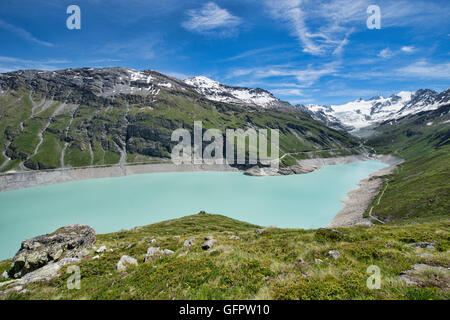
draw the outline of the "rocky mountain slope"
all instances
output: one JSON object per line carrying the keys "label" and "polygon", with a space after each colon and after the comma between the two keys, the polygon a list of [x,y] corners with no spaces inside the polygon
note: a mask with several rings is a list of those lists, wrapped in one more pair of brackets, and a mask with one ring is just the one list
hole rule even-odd
{"label": "rocky mountain slope", "polygon": [[297,106],[297,108],[309,113],[312,117],[332,127],[349,131],[355,134],[361,134],[365,129],[375,127],[381,123],[386,121],[398,119],[410,115],[425,111],[435,110],[441,106],[450,102],[450,88],[440,93],[427,89],[423,90],[421,89],[415,92],[401,92],[386,98],[380,96],[365,100],[361,99],[342,105],[332,105],[331,107],[316,105]]}
{"label": "rocky mountain slope", "polygon": [[152,70],[140,71],[123,68],[85,68],[53,71],[27,70],[0,74],[0,172],[68,167],[75,167],[168,161],[175,142],[170,142],[173,129],[186,128],[192,132],[194,121],[203,121],[203,128],[216,128],[224,132],[228,128],[271,128],[280,130],[280,154],[295,153],[300,157],[328,150],[337,155],[358,153],[359,142],[348,134],[331,129],[307,115],[274,98],[269,92],[259,89],[232,88],[218,84],[217,99],[197,87],[199,81],[191,79],[187,83]]}

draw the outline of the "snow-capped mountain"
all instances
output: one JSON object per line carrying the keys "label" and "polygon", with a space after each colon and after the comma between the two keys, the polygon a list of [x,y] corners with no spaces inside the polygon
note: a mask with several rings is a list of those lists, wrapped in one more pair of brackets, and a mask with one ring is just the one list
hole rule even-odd
{"label": "snow-capped mountain", "polygon": [[360,130],[380,123],[389,120],[398,119],[408,115],[424,111],[434,110],[441,106],[450,102],[450,88],[440,93],[427,89],[421,89],[415,92],[409,92],[403,91],[386,98],[379,96],[366,100],[361,99],[341,105],[333,105],[329,107],[318,105],[297,106],[297,108],[307,112],[317,120],[321,121],[332,127],[349,131],[354,133]]}
{"label": "snow-capped mountain", "polygon": [[265,90],[257,88],[248,88],[228,86],[203,76],[198,76],[184,80],[185,83],[194,87],[197,92],[203,94],[210,100],[243,105],[251,105],[266,108],[293,108],[290,104],[282,101],[273,96],[271,93]]}

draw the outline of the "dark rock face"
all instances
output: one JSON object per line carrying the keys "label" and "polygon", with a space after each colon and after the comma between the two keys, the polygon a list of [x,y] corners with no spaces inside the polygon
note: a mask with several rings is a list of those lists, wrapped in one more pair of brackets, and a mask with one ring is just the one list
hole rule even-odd
{"label": "dark rock face", "polygon": [[52,234],[42,235],[31,239],[23,240],[21,247],[13,259],[13,268],[9,271],[9,275],[15,278],[19,278],[26,274],[42,267],[51,262],[55,262],[65,258],[76,258],[80,256],[83,249],[90,247],[95,243],[96,237],[96,233],[91,227],[79,224],[74,224],[59,229]]}

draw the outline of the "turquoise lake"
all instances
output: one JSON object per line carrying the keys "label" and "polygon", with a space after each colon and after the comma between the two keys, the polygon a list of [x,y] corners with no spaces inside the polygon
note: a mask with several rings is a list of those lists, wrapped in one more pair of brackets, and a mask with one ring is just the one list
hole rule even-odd
{"label": "turquoise lake", "polygon": [[0,260],[12,257],[20,247],[22,240],[42,234],[49,233],[64,225],[79,223],[91,226],[99,233],[106,233],[198,213],[203,210],[263,226],[273,226],[289,228],[316,228],[326,226],[343,207],[341,200],[346,199],[349,191],[357,188],[357,183],[371,173],[388,166],[380,161],[371,160],[342,165],[326,166],[319,170],[308,174],[270,177],[251,177],[238,172],[184,172],[145,174],[114,178],[86,180],[5,192],[0,192]]}

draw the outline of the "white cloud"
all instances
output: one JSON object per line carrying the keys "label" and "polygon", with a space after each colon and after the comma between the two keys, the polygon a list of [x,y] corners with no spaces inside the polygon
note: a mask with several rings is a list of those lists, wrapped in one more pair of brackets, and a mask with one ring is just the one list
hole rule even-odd
{"label": "white cloud", "polygon": [[288,46],[284,45],[274,45],[276,46],[272,46],[263,48],[254,49],[243,52],[237,55],[233,56],[220,60],[221,61],[231,61],[238,60],[252,56],[277,50]]}
{"label": "white cloud", "polygon": [[314,55],[321,54],[324,52],[320,45],[319,45],[312,39],[319,37],[323,37],[323,35],[315,35],[311,34],[306,24],[305,18],[305,12],[300,8],[301,0],[280,0],[275,2],[266,0],[266,4],[269,6],[272,16],[288,24],[291,31],[303,46],[303,51]]}
{"label": "white cloud", "polygon": [[303,94],[301,90],[297,89],[274,89],[270,90],[272,93],[287,96],[303,96]]}
{"label": "white cloud", "polygon": [[[305,52],[313,55],[336,54],[341,54],[344,48],[349,42],[349,38],[352,33],[365,30],[368,16],[367,11],[368,6],[373,4],[373,0],[313,0],[265,0],[264,2],[271,16],[289,29],[292,35],[296,37]],[[445,10],[435,4],[424,1],[418,1],[412,2],[404,0],[384,0],[381,5],[381,29],[396,26],[423,26],[436,23],[446,16]]]}
{"label": "white cloud", "polygon": [[411,53],[415,51],[416,50],[415,47],[411,46],[403,46],[401,49],[401,51],[408,53]]}
{"label": "white cloud", "polygon": [[390,58],[395,54],[388,48],[384,48],[386,49],[381,50],[378,55],[380,57],[386,59]]}
{"label": "white cloud", "polygon": [[410,77],[414,77],[420,79],[441,79],[446,80],[450,79],[450,62],[441,63],[435,64],[431,64],[425,60],[421,60],[402,68],[397,69],[397,73],[402,76]]}
{"label": "white cloud", "polygon": [[277,65],[244,69],[238,69],[231,72],[226,78],[232,78],[250,75],[252,79],[258,79],[275,78],[279,77],[284,78],[290,78],[297,81],[296,88],[304,88],[309,87],[323,77],[334,73],[338,71],[339,66],[339,62],[331,62],[317,67],[310,65],[305,68],[301,69],[295,66],[289,65]]}
{"label": "white cloud", "polygon": [[26,30],[8,23],[1,19],[0,20],[0,28],[8,31],[28,41],[41,45],[49,47],[55,46],[52,43],[40,40],[35,37],[29,32]]}
{"label": "white cloud", "polygon": [[242,22],[241,18],[232,15],[228,10],[220,8],[218,5],[213,2],[207,2],[202,8],[190,10],[186,13],[190,18],[182,23],[183,27],[190,31],[201,33],[212,33],[217,32],[221,35],[229,35],[233,33],[238,25]]}
{"label": "white cloud", "polygon": [[38,60],[32,60],[12,57],[6,56],[0,56],[0,72],[6,72],[18,70],[32,69],[41,70],[54,70],[61,69],[61,67],[65,67],[72,61],[56,59]]}

